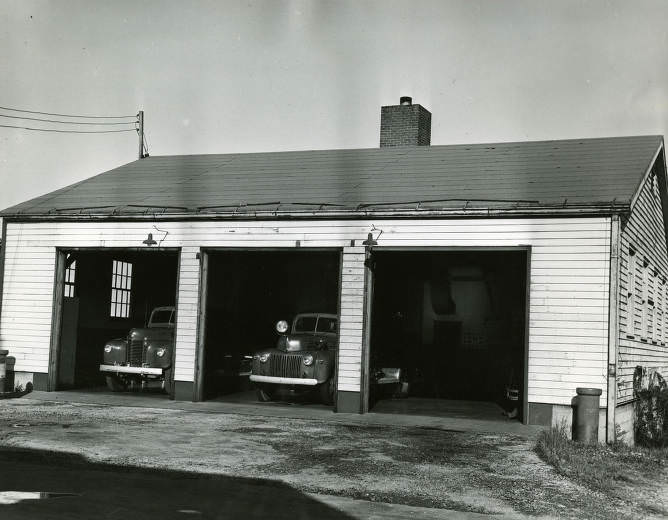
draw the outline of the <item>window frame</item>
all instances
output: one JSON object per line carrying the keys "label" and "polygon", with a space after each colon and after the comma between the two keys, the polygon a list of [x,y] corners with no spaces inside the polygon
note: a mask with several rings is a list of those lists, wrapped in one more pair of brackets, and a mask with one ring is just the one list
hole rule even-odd
{"label": "window frame", "polygon": [[649,339],[647,334],[648,330],[649,314],[649,306],[648,289],[647,272],[649,263],[647,259],[643,258],[642,262],[641,281],[641,310],[642,314],[641,318],[640,337],[641,341],[647,342]]}
{"label": "window frame", "polygon": [[629,246],[629,266],[628,270],[629,274],[627,296],[627,311],[628,317],[627,332],[629,337],[634,338],[642,333],[642,324],[639,328],[636,324],[636,312],[638,308],[636,302],[637,278],[637,251],[633,246]]}
{"label": "window frame", "polygon": [[129,319],[131,316],[132,303],[131,305],[132,295],[132,279],[133,263],[114,259],[112,262],[111,283],[110,304],[110,317],[113,319]]}
{"label": "window frame", "polygon": [[76,260],[73,260],[70,265],[65,268],[64,284],[63,295],[64,298],[76,298]]}

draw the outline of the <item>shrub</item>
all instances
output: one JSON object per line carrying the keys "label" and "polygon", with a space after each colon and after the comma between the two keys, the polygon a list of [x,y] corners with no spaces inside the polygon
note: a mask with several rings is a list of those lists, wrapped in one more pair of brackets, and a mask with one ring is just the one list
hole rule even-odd
{"label": "shrub", "polygon": [[635,439],[637,444],[653,447],[659,447],[668,446],[668,388],[656,385],[636,393],[637,398],[636,405]]}

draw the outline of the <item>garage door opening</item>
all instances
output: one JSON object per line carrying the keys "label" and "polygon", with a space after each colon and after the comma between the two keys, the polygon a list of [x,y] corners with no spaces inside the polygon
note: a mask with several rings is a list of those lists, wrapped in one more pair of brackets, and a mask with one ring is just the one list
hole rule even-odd
{"label": "garage door opening", "polygon": [[526,371],[525,350],[527,256],[525,250],[434,251],[428,252],[374,251],[374,280],[370,350],[370,408],[376,411],[469,416],[501,419],[503,410],[522,421]]}
{"label": "garage door opening", "polygon": [[[175,311],[178,270],[178,251],[143,252],[124,250],[73,250],[59,252],[61,272],[59,278],[62,299],[59,340],[57,350],[56,386],[57,390],[82,389],[98,391],[142,391],[164,396],[172,392],[172,374],[176,317]],[[130,338],[130,331],[135,331],[137,337]]]}
{"label": "garage door opening", "polygon": [[[279,338],[276,328],[277,321],[284,320],[290,325],[299,313],[337,313],[339,296],[340,254],[338,250],[300,250],[241,251],[233,250],[208,252],[204,338],[203,398],[237,402],[258,402],[255,384],[250,382],[252,356],[260,350],[275,347]],[[312,402],[311,396],[296,395],[275,395],[276,402]]]}

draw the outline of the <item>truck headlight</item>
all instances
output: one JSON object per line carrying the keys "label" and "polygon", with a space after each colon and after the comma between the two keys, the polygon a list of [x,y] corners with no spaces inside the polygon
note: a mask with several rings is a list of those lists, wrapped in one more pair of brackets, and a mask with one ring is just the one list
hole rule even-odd
{"label": "truck headlight", "polygon": [[270,355],[269,353],[264,353],[259,355],[259,360],[261,363],[265,363],[269,359]]}
{"label": "truck headlight", "polygon": [[166,352],[166,348],[160,348],[156,350],[156,356],[158,357],[162,357],[164,356]]}
{"label": "truck headlight", "polygon": [[277,322],[276,327],[277,332],[281,334],[285,333],[288,329],[288,325],[287,321],[283,320]]}
{"label": "truck headlight", "polygon": [[112,350],[112,346],[110,345],[105,345],[104,350],[105,353],[110,353]]}
{"label": "truck headlight", "polygon": [[305,366],[309,366],[313,364],[314,359],[312,355],[307,355],[303,357],[303,363]]}

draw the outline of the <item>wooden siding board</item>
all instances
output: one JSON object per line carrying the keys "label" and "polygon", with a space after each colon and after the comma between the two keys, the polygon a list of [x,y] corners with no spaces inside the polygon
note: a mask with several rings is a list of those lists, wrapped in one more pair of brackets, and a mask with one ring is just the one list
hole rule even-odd
{"label": "wooden siding board", "polygon": [[[341,293],[342,304],[339,327],[340,345],[339,343],[338,385],[339,389],[358,392],[361,390],[361,378],[363,310],[364,274],[364,248],[349,246],[343,248],[342,260]],[[343,300],[349,303],[349,306],[343,307]]]}
{"label": "wooden siding board", "polygon": [[[668,338],[668,333],[664,317],[666,313],[666,286],[656,282],[652,275],[655,270],[660,280],[668,276],[668,254],[666,244],[665,225],[658,184],[653,176],[665,174],[660,160],[656,162],[652,171],[642,184],[628,220],[623,227],[621,238],[621,268],[619,284],[619,341],[617,365],[617,404],[625,404],[633,399],[632,379],[635,366],[640,365],[668,370],[668,346],[664,345]],[[651,307],[643,301],[647,295],[655,298],[654,312],[650,311]],[[630,246],[636,250],[635,262],[630,254]],[[649,265],[644,268],[643,259],[648,259]],[[661,296],[654,293],[661,290]]]}
{"label": "wooden siding board", "polygon": [[[487,247],[496,245],[532,247],[532,270],[530,290],[531,325],[529,331],[529,401],[534,402],[546,394],[542,389],[545,377],[564,375],[551,383],[549,402],[568,405],[578,383],[596,384],[602,376],[590,378],[570,370],[582,361],[582,368],[605,374],[607,343],[607,286],[609,243],[609,218],[550,219],[393,220],[385,221],[161,222],[159,227],[170,232],[162,245],[166,247],[181,247],[176,358],[176,380],[193,381],[196,341],[196,327],[199,296],[199,265],[195,255],[201,247],[293,247],[295,238],[314,247],[343,247],[341,306],[340,363],[339,386],[340,390],[359,391],[361,371],[364,248],[350,245],[351,239],[360,245],[372,227],[383,230],[378,247]],[[7,311],[0,322],[0,344],[20,348],[19,369],[46,371],[50,321],[42,319],[50,313],[56,247],[138,247],[152,228],[149,222],[46,222],[22,223],[8,222],[6,281],[2,307]],[[11,321],[32,312],[38,322]],[[24,282],[37,273],[41,282]],[[32,353],[37,356],[28,362],[25,356]]]}
{"label": "wooden siding board", "polygon": [[176,334],[177,346],[175,350],[175,363],[174,378],[178,381],[194,382],[195,374],[195,354],[197,342],[197,321],[199,297],[199,262],[197,255],[199,248],[193,247],[182,247],[180,254],[178,287],[177,320]]}

